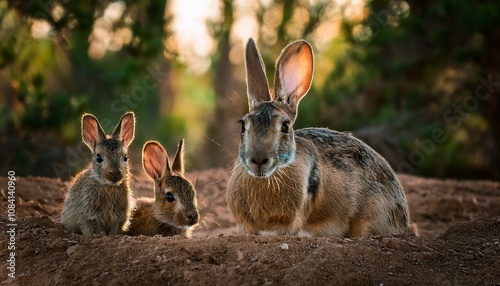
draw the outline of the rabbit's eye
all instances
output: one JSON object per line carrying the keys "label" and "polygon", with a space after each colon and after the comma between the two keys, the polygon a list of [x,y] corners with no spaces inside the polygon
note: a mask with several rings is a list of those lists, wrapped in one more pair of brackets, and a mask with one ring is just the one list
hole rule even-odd
{"label": "rabbit's eye", "polygon": [[167,192],[166,194],[166,198],[168,202],[172,202],[175,201],[175,197],[174,196],[171,192]]}
{"label": "rabbit's eye", "polygon": [[242,120],[239,121],[241,125],[241,133],[244,133],[246,128],[245,127],[245,122]]}
{"label": "rabbit's eye", "polygon": [[97,163],[102,163],[103,161],[103,159],[100,154],[97,154],[97,155],[96,159]]}
{"label": "rabbit's eye", "polygon": [[127,155],[124,155],[123,161],[124,159],[125,163],[128,159]]}
{"label": "rabbit's eye", "polygon": [[285,133],[289,133],[289,123],[290,122],[287,121],[283,122],[281,129],[281,132]]}

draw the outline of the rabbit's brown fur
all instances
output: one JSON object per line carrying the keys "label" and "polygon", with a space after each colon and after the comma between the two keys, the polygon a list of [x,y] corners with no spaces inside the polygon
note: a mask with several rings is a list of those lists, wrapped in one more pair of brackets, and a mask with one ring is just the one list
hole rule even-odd
{"label": "rabbit's brown fur", "polygon": [[[150,141],[145,144],[143,150],[143,167],[148,174],[155,182],[155,199],[145,198],[138,199],[136,208],[134,209],[127,234],[132,235],[146,235],[151,236],[159,234],[165,236],[181,235],[190,238],[192,235],[192,229],[198,223],[199,217],[197,209],[196,192],[194,187],[184,176],[184,165],[183,161],[184,147],[183,140],[180,141],[172,166],[170,166],[167,154],[161,144],[155,141]],[[175,199],[169,203],[166,196],[168,195]]]}
{"label": "rabbit's brown fur", "polygon": [[128,226],[128,222],[133,203],[132,195],[129,186],[129,178],[128,161],[126,157],[128,147],[134,138],[135,118],[133,112],[127,112],[121,119],[110,137],[105,134],[97,119],[93,115],[87,114],[82,115],[82,137],[84,141],[92,151],[92,161],[86,169],[80,173],[70,182],[61,215],[61,222],[66,229],[72,232],[83,234],[99,233],[112,234],[121,234]]}
{"label": "rabbit's brown fur", "polygon": [[311,47],[304,41],[298,41],[285,48],[277,62],[275,80],[275,100],[269,93],[263,65],[253,40],[249,40],[246,50],[247,81],[250,112],[242,118],[242,132],[238,159],[234,164],[226,193],[227,202],[242,232],[255,234],[267,232],[282,234],[295,234],[311,236],[326,236],[355,237],[368,235],[409,233],[409,215],[405,194],[394,172],[386,161],[369,146],[349,134],[322,128],[310,128],[293,131],[292,126],[295,120],[299,101],[308,91],[312,78],[313,60]]}

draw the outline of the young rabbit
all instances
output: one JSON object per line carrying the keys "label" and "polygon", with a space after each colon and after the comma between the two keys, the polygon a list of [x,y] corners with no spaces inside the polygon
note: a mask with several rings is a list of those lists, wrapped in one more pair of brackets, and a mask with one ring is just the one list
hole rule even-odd
{"label": "young rabbit", "polygon": [[110,235],[122,233],[126,228],[133,205],[132,195],[129,186],[129,176],[127,150],[134,137],[135,119],[133,112],[127,112],[121,118],[111,136],[105,134],[97,118],[90,114],[83,114],[82,119],[82,134],[83,142],[92,150],[92,161],[90,165],[73,179],[69,186],[69,190],[65,199],[63,210],[61,214],[61,222],[66,229],[72,232],[83,234],[99,233],[103,232]]}
{"label": "young rabbit", "polygon": [[394,172],[386,161],[367,145],[349,134],[322,128],[308,128],[295,131],[291,128],[296,118],[298,105],[310,88],[313,76],[313,55],[311,46],[302,40],[291,43],[282,52],[276,63],[274,97],[270,94],[262,60],[253,39],[248,39],[245,55],[247,89],[250,111],[241,120],[241,139],[239,147],[239,157],[234,164],[226,193],[227,202],[242,232],[252,234],[264,233],[279,234],[295,234],[303,236],[323,236],[356,237],[369,235],[409,233],[409,215],[405,194]]}
{"label": "young rabbit", "polygon": [[155,199],[142,198],[137,200],[137,205],[133,212],[129,229],[127,234],[132,235],[143,235],[152,236],[158,234],[166,236],[180,235],[189,238],[192,236],[192,229],[198,223],[199,217],[197,207],[196,192],[193,186],[184,176],[184,139],[179,142],[176,154],[174,158],[172,166],[170,166],[167,153],[160,143],[153,141],[146,142],[143,149],[143,167],[147,173],[155,182]]}

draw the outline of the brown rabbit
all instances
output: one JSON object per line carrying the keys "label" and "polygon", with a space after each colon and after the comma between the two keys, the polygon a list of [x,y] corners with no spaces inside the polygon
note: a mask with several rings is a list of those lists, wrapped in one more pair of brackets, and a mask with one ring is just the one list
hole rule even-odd
{"label": "brown rabbit", "polygon": [[165,236],[181,235],[190,238],[192,235],[192,229],[198,223],[199,217],[197,208],[196,193],[195,189],[191,183],[184,177],[184,139],[179,142],[176,154],[174,158],[172,166],[170,166],[167,153],[160,143],[153,141],[146,142],[143,149],[143,166],[148,175],[155,181],[155,199],[143,198],[137,200],[137,205],[133,212],[129,229],[127,234],[132,235],[145,235],[152,236],[158,234]]}
{"label": "brown rabbit", "polygon": [[270,94],[262,60],[253,39],[249,39],[246,48],[245,57],[249,111],[241,120],[242,131],[238,158],[233,167],[226,194],[228,204],[243,233],[256,234],[260,233],[293,234],[308,236],[325,236],[354,237],[383,234],[401,234],[410,232],[408,207],[403,189],[394,172],[386,161],[369,146],[349,134],[322,128],[308,128],[295,131],[291,128],[296,118],[298,105],[310,88],[313,76],[313,53],[310,45],[302,40],[291,43],[282,52],[276,63],[274,98]]}
{"label": "brown rabbit", "polygon": [[84,143],[92,150],[92,161],[90,165],[76,176],[70,184],[61,215],[61,222],[66,229],[72,232],[83,234],[99,233],[103,232],[110,235],[122,233],[126,228],[133,205],[132,195],[129,186],[129,176],[127,150],[134,137],[135,117],[133,112],[127,112],[122,117],[111,136],[105,134],[97,118],[90,114],[83,114],[82,119],[82,136]]}

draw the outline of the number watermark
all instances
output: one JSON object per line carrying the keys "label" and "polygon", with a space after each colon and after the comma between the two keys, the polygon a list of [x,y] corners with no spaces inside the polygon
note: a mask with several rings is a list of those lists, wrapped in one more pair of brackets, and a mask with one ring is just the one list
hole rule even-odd
{"label": "number watermark", "polygon": [[7,262],[8,276],[11,278],[15,278],[16,268],[16,230],[17,226],[16,213],[16,179],[14,171],[8,171],[8,182],[7,191],[8,189],[7,198],[8,203],[7,212],[7,219],[8,217],[7,227],[8,243],[7,247],[9,254],[7,258]]}

